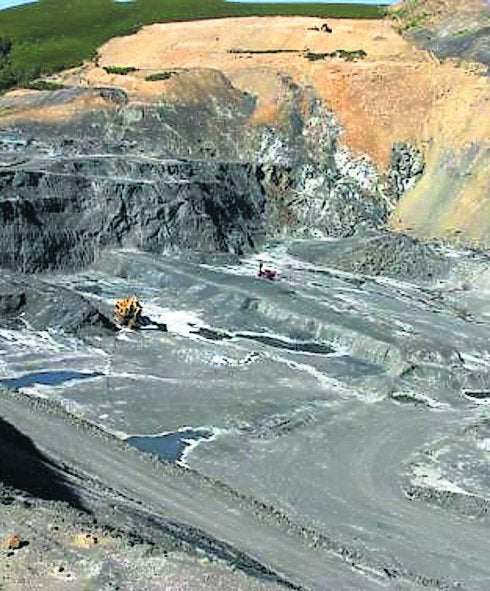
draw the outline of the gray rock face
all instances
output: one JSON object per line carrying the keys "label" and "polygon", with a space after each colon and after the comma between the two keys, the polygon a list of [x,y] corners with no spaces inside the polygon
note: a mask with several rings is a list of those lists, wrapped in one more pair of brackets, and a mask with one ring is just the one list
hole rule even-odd
{"label": "gray rock face", "polygon": [[177,248],[242,253],[261,245],[265,232],[265,198],[257,177],[260,172],[250,165],[219,163],[197,163],[181,161],[158,161],[142,158],[124,159],[116,156],[37,160],[24,165],[9,167],[0,172],[0,220],[0,265],[27,273],[51,269],[74,269],[90,263],[101,248],[108,246],[132,247],[155,252]]}
{"label": "gray rock face", "polygon": [[423,156],[419,149],[407,143],[398,143],[393,146],[390,160],[390,164],[387,176],[386,190],[393,202],[398,202],[403,195],[414,185],[424,172],[425,164]]}
{"label": "gray rock face", "polygon": [[356,157],[333,142],[328,154],[323,161],[300,164],[296,167],[265,167],[265,179],[266,191],[269,197],[269,227],[272,232],[304,238],[331,237],[347,237],[374,229],[380,229],[385,225],[391,212],[404,193],[411,189],[423,174],[425,162],[420,151],[414,146],[404,143],[394,144],[388,169],[384,175],[367,157]]}
{"label": "gray rock face", "polygon": [[388,213],[387,206],[375,191],[371,192],[363,188],[355,178],[340,174],[335,170],[332,174],[325,174],[317,176],[315,181],[312,177],[311,182],[317,185],[311,194],[311,186],[290,203],[290,208],[296,219],[295,223],[291,224],[290,232],[295,236],[302,237],[346,237],[363,231],[367,228],[379,228],[386,222]]}
{"label": "gray rock face", "polygon": [[490,71],[490,28],[486,23],[489,17],[482,12],[481,20],[475,19],[458,24],[444,22],[438,27],[434,29],[424,27],[413,32],[410,36],[417,44],[431,51],[441,59],[452,58],[478,62],[486,66],[488,75]]}
{"label": "gray rock face", "polygon": [[255,99],[237,89],[219,72],[191,72],[180,75],[182,95],[204,80],[210,85],[211,96],[197,94],[196,105],[177,98],[175,103],[144,105],[129,103],[123,92],[109,89],[71,89],[1,98],[0,107],[13,111],[27,109],[61,108],[80,98],[97,101],[97,107],[60,121],[22,120],[0,132],[0,266],[23,272],[78,269],[91,263],[104,247],[120,246],[156,252],[180,250],[242,254],[261,247],[266,237],[345,237],[384,225],[394,204],[422,173],[424,163],[418,150],[405,144],[394,147],[390,169],[384,175],[368,157],[356,156],[340,143],[341,131],[333,113],[325,108],[311,91],[281,80],[290,99],[281,126],[253,125],[249,121],[255,107]]}
{"label": "gray rock face", "polygon": [[67,332],[85,335],[92,335],[107,334],[117,330],[116,326],[90,302],[82,296],[69,289],[55,285],[47,281],[31,277],[27,278],[4,271],[0,280],[0,325],[16,325],[19,321],[19,315],[22,314],[22,320],[36,330],[61,329]]}

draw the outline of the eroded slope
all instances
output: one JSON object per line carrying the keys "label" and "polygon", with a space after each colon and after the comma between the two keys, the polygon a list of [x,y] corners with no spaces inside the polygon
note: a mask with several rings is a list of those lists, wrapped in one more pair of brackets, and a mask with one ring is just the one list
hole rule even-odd
{"label": "eroded slope", "polygon": [[[38,93],[17,93],[3,100],[3,127],[34,126],[42,136],[48,127],[65,127],[70,118],[76,126],[85,112],[98,117],[97,133],[115,138],[132,135],[141,150],[149,151],[155,110],[165,110],[160,146],[172,155],[196,158],[228,158],[260,161],[266,150],[269,160],[291,163],[290,145],[314,126],[319,149],[329,140],[318,129],[329,125],[327,113],[336,120],[338,142],[356,156],[367,157],[382,173],[388,166],[393,145],[402,142],[418,146],[426,162],[424,179],[397,206],[391,217],[391,228],[425,237],[441,237],[483,246],[490,240],[488,143],[490,120],[487,78],[473,66],[438,61],[432,53],[417,49],[398,34],[390,21],[329,20],[330,33],[321,30],[322,20],[310,18],[254,18],[159,24],[145,27],[135,35],[114,39],[103,46],[94,62],[52,78],[73,87],[110,87],[124,91],[125,108],[82,95],[75,100],[39,103]],[[108,111],[118,113],[119,121],[115,126]],[[312,106],[318,98],[323,105],[321,113]],[[366,183],[370,173],[359,171]]]}

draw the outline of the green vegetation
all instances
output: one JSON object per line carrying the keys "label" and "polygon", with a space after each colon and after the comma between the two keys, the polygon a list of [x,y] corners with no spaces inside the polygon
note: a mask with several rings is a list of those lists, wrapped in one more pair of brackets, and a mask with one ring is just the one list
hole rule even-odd
{"label": "green vegetation", "polygon": [[399,31],[402,32],[410,29],[417,28],[424,24],[424,23],[430,15],[424,12],[419,13],[410,18],[404,20],[398,28]]}
{"label": "green vegetation", "polygon": [[62,89],[69,88],[65,85],[45,80],[34,80],[36,81],[29,82],[24,85],[25,88],[36,90],[45,91],[61,90]]}
{"label": "green vegetation", "polygon": [[470,37],[474,32],[474,30],[469,29],[465,28],[467,29],[463,29],[456,32],[454,34],[455,37]]}
{"label": "green vegetation", "polygon": [[271,54],[292,53],[299,53],[299,50],[289,49],[281,49],[259,50],[237,49],[231,49],[226,52],[232,54],[245,54],[250,55],[259,54],[257,55],[264,54]]}
{"label": "green vegetation", "polygon": [[147,81],[157,81],[166,80],[178,74],[178,72],[174,71],[167,71],[163,72],[160,72],[151,74],[145,77],[146,82]]}
{"label": "green vegetation", "polygon": [[303,15],[324,18],[330,17],[345,18],[379,18],[387,12],[385,8],[367,5],[343,4],[245,4],[227,3],[223,0],[138,0],[133,3],[116,3],[110,0],[40,0],[35,4],[20,6],[14,9],[0,11],[0,39],[7,43],[0,43],[0,90],[19,85],[24,85],[42,75],[50,74],[63,69],[80,65],[84,60],[94,58],[98,47],[112,37],[134,33],[143,25],[158,22],[179,21],[238,16]]}
{"label": "green vegetation", "polygon": [[419,27],[426,21],[430,14],[423,9],[423,3],[419,0],[405,0],[401,6],[394,7],[392,13],[396,21],[396,25],[398,32],[402,33],[405,31]]}
{"label": "green vegetation", "polygon": [[133,72],[137,71],[137,68],[131,67],[111,66],[107,66],[103,68],[108,74],[126,75]]}
{"label": "green vegetation", "polygon": [[[304,53],[304,57],[310,61],[316,61],[328,58],[333,58],[337,57],[345,60],[346,61],[356,61],[360,59],[364,59],[368,54],[362,49],[352,51],[340,49],[332,52],[304,52]],[[246,49],[230,49],[227,53],[234,54],[243,54],[247,55],[262,54],[278,54],[285,53],[296,54],[303,53],[301,50],[289,49],[252,50]]]}
{"label": "green vegetation", "polygon": [[7,88],[16,82],[16,78],[12,70],[11,62],[12,40],[8,37],[0,36],[0,90]]}
{"label": "green vegetation", "polygon": [[360,59],[364,59],[368,54],[363,50],[356,50],[350,51],[341,49],[333,52],[321,53],[309,52],[305,53],[305,58],[311,61],[315,61],[322,60],[326,58],[333,58],[337,57],[345,60],[346,61],[356,61]]}

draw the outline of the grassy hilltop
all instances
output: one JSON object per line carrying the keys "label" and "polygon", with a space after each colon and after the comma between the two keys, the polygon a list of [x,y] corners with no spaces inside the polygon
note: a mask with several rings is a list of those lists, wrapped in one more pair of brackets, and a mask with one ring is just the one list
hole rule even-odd
{"label": "grassy hilltop", "polygon": [[243,4],[227,3],[223,0],[138,0],[133,3],[116,3],[111,0],[41,0],[37,3],[0,12],[0,90],[27,83],[40,76],[77,65],[94,55],[96,48],[112,37],[132,33],[144,25],[157,22],[193,20],[211,18],[246,16],[298,15],[337,18],[380,18],[386,10],[382,7],[361,5],[323,4]]}

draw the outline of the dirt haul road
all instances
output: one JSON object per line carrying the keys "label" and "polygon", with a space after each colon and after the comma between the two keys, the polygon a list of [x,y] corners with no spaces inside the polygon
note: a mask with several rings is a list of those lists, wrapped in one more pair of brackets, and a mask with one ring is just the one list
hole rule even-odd
{"label": "dirt haul road", "polygon": [[211,483],[191,471],[154,461],[90,425],[77,421],[44,401],[34,400],[0,389],[0,415],[33,441],[37,448],[51,461],[55,462],[65,474],[68,481],[77,481],[77,494],[81,496],[107,495],[107,503],[122,502],[146,514],[151,521],[164,527],[206,549],[256,575],[285,583],[290,588],[325,589],[384,589],[387,585],[372,572],[369,579],[358,565],[343,562],[340,557],[321,549],[321,540],[312,540],[308,532],[281,522],[281,516],[268,514],[266,507],[254,507],[251,502]]}

